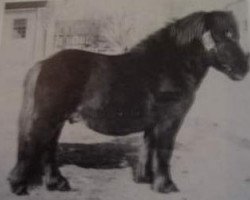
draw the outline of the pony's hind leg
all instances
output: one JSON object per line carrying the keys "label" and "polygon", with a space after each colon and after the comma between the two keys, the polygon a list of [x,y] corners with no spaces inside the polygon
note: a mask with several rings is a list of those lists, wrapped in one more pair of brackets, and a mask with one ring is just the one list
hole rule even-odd
{"label": "pony's hind leg", "polygon": [[42,175],[42,169],[40,153],[38,149],[33,145],[29,143],[31,142],[26,141],[22,139],[19,139],[19,143],[18,154],[17,162],[15,166],[10,173],[8,179],[11,189],[12,192],[18,195],[23,195],[28,194],[27,190],[29,186],[33,186],[41,183],[42,181],[41,177]]}
{"label": "pony's hind leg", "polygon": [[57,129],[55,131],[47,149],[44,155],[45,178],[45,182],[47,189],[52,191],[57,190],[62,191],[66,191],[70,190],[70,186],[67,180],[67,179],[62,176],[57,164],[56,159],[56,155],[58,140],[61,130],[63,125],[59,125]]}

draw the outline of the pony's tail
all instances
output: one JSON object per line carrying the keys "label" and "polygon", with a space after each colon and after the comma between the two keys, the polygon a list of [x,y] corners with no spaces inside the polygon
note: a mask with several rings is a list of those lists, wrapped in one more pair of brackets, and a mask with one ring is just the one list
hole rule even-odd
{"label": "pony's tail", "polygon": [[[35,117],[35,107],[34,102],[35,98],[35,92],[37,80],[39,76],[41,67],[41,64],[37,64],[31,68],[28,72],[25,78],[24,83],[24,92],[22,105],[19,117],[18,126],[19,124],[18,145],[18,149],[17,153],[18,161],[22,160],[27,158],[27,153],[23,152],[31,149],[28,142],[30,141],[31,137],[32,128]],[[39,170],[38,173],[33,173],[24,171],[24,166],[23,164],[20,168],[19,164],[16,164],[15,168],[13,169],[8,177],[8,179],[13,188],[15,188],[15,185],[21,183],[20,181],[20,174],[25,173],[24,177],[22,177],[21,178],[22,181],[25,176],[28,175],[33,177],[29,177],[29,180],[32,185],[39,185],[41,182],[40,176],[39,178],[37,174],[41,172]],[[38,163],[30,163],[35,166]]]}
{"label": "pony's tail", "polygon": [[31,68],[26,75],[24,82],[24,89],[23,100],[21,109],[19,117],[19,137],[27,137],[32,127],[32,123],[36,116],[35,109],[35,92],[37,80],[39,76],[41,69],[41,65],[42,64],[38,63]]}

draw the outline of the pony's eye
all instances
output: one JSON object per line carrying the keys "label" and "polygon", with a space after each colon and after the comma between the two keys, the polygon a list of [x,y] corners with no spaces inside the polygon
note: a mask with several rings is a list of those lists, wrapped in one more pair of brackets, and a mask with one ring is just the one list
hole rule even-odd
{"label": "pony's eye", "polygon": [[233,33],[229,31],[226,31],[225,34],[226,37],[232,39],[233,39]]}

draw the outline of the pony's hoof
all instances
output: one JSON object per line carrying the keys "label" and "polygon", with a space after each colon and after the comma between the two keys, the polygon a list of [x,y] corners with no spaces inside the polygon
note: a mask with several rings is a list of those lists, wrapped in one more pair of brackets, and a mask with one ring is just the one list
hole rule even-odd
{"label": "pony's hoof", "polygon": [[26,165],[23,163],[18,163],[10,173],[7,179],[10,185],[10,188],[13,193],[17,195],[27,195],[29,190],[33,188],[42,184],[42,180],[40,168],[35,168],[29,169],[31,168],[26,168]]}
{"label": "pony's hoof", "polygon": [[67,180],[67,179],[62,176],[56,176],[54,177],[49,177],[51,178],[47,181],[46,185],[48,190],[51,191],[67,191],[71,190],[71,188]]}
{"label": "pony's hoof", "polygon": [[179,192],[179,190],[175,184],[171,181],[165,181],[165,179],[163,178],[156,178],[156,179],[152,185],[152,190],[156,191],[157,192],[164,193]]}
{"label": "pony's hoof", "polygon": [[27,186],[27,184],[23,183],[10,183],[10,187],[12,192],[17,195],[28,195]]}
{"label": "pony's hoof", "polygon": [[9,176],[7,180],[8,180],[10,186],[11,192],[17,195],[26,195],[29,193],[27,192],[28,186],[27,181],[23,178],[21,178],[17,172],[16,174],[17,170],[12,170],[12,171]]}

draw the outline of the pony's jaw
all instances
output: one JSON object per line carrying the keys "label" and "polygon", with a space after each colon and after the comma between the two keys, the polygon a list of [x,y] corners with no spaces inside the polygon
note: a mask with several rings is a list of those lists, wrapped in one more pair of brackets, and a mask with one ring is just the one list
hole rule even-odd
{"label": "pony's jaw", "polygon": [[229,43],[225,43],[218,46],[217,46],[216,50],[212,51],[211,57],[212,57],[213,62],[212,66],[219,71],[225,74],[226,75],[232,80],[236,81],[243,80],[244,78],[247,74],[249,70],[249,66],[248,57],[242,50],[239,45],[238,45],[231,42]]}

